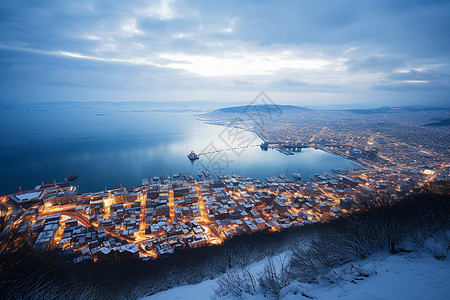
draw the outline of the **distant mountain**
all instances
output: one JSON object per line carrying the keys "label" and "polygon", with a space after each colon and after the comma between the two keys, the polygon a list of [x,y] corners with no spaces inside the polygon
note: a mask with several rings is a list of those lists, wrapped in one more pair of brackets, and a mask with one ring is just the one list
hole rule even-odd
{"label": "distant mountain", "polygon": [[437,122],[426,124],[424,125],[431,126],[449,126],[450,124],[450,118],[447,118],[447,119]]}
{"label": "distant mountain", "polygon": [[290,105],[276,105],[270,104],[272,105],[252,105],[242,106],[228,107],[215,110],[215,112],[230,113],[245,113],[249,111],[258,111],[267,113],[277,111],[285,111],[290,110],[288,111],[296,110],[307,111],[311,111],[313,110],[307,108]]}
{"label": "distant mountain", "polygon": [[[273,104],[269,105],[256,105],[238,106],[228,107],[217,109],[210,113],[245,113],[251,111],[257,111],[265,113],[269,113],[289,111],[302,111],[304,112],[321,111],[321,109],[314,110],[308,108],[291,105],[276,105]],[[385,106],[383,107],[367,109],[354,109],[332,110],[337,111],[349,112],[357,114],[386,114],[403,113],[414,112],[431,111],[448,110],[448,108],[437,107],[417,106],[400,106],[396,107],[390,106]]]}
{"label": "distant mountain", "polygon": [[429,111],[446,110],[446,108],[433,107],[419,106],[400,106],[396,107],[388,106],[383,106],[385,107],[381,107],[372,109],[348,109],[343,111],[346,111],[351,112],[357,114],[375,114],[382,113],[384,114],[399,113],[414,112]]}

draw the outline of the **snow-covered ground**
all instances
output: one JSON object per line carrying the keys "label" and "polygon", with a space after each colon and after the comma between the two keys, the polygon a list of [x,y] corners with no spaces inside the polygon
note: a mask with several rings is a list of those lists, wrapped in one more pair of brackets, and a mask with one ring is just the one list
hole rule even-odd
{"label": "snow-covered ground", "polygon": [[[306,284],[294,282],[281,291],[281,299],[306,299],[310,297],[316,299],[401,299],[431,299],[435,300],[450,299],[450,259],[438,260],[426,252],[413,252],[394,255],[378,253],[364,260],[348,264],[332,271],[318,284]],[[190,299],[210,299],[214,294],[217,279],[204,281],[199,284],[182,286],[144,298],[145,300]],[[266,259],[250,266],[249,271],[257,277],[263,272]],[[243,295],[241,299],[264,299],[263,293],[255,296]],[[361,271],[369,277],[357,276]]]}
{"label": "snow-covered ground", "polygon": [[363,270],[370,274],[368,277],[357,277],[362,280],[353,279],[349,276],[339,274],[339,271],[349,270],[349,265],[342,267],[337,270],[337,277],[342,276],[340,280],[335,284],[322,282],[318,285],[304,285],[297,283],[292,284],[283,291],[283,299],[299,299],[298,295],[293,294],[296,291],[304,291],[306,295],[319,299],[401,299],[431,299],[435,300],[446,299],[450,299],[450,260],[438,260],[426,253],[408,253],[410,254],[387,255],[375,255],[365,260],[358,262]]}
{"label": "snow-covered ground", "polygon": [[[207,280],[195,285],[187,285],[176,287],[166,291],[164,291],[148,297],[145,297],[141,300],[156,300],[179,299],[211,299],[211,297],[215,295],[214,290],[217,286],[217,278],[212,280]],[[264,270],[265,265],[269,261],[266,259],[261,260],[261,261],[254,263],[247,267],[247,268],[253,275],[260,276]],[[289,253],[285,252],[280,254],[273,257],[274,261],[279,261],[280,259],[288,257]],[[230,298],[224,298],[227,299],[232,299]]]}

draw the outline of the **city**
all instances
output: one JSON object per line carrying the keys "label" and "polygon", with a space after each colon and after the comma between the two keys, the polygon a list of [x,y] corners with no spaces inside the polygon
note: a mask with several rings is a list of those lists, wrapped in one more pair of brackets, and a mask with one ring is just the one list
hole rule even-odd
{"label": "city", "polygon": [[[5,217],[3,233],[11,238],[2,241],[2,252],[19,243],[28,243],[39,251],[54,250],[60,251],[76,263],[86,260],[112,260],[121,261],[134,258],[146,260],[172,254],[176,250],[220,244],[236,235],[276,231],[315,222],[324,222],[357,211],[363,210],[378,201],[385,205],[401,197],[419,190],[426,182],[448,179],[450,166],[447,143],[438,143],[448,137],[446,129],[430,127],[427,140],[418,145],[400,136],[392,136],[394,132],[385,132],[390,126],[372,127],[365,114],[366,129],[354,119],[341,124],[338,118],[322,117],[320,122],[322,129],[309,120],[305,127],[305,117],[289,116],[290,123],[280,124],[280,120],[269,118],[266,114],[264,125],[253,129],[264,131],[272,137],[269,141],[279,141],[275,148],[288,156],[298,140],[306,141],[301,147],[313,147],[353,160],[353,169],[333,169],[331,173],[315,174],[301,181],[301,174],[295,173],[293,179],[281,173],[263,180],[232,175],[213,175],[206,170],[197,174],[177,174],[143,179],[141,186],[128,189],[124,187],[89,193],[78,193],[76,186],[67,181],[39,185],[33,190],[2,196],[2,213]],[[412,123],[409,138],[415,130],[419,133],[423,130]],[[206,160],[208,154],[203,154],[199,161]],[[389,117],[402,122],[402,117]],[[296,130],[294,126],[301,126],[301,130]]]}
{"label": "city", "polygon": [[1,0],[0,13],[0,299],[119,299],[148,300],[186,299],[369,300],[449,300],[450,281],[450,1],[434,0],[396,1],[319,0],[243,1],[147,0],[119,1],[79,0],[59,1]]}

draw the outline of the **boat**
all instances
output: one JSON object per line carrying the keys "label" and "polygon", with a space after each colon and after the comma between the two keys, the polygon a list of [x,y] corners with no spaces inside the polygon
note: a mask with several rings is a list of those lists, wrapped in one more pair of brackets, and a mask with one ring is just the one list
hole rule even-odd
{"label": "boat", "polygon": [[175,178],[179,178],[180,176],[180,174],[178,173],[176,173],[172,176]]}
{"label": "boat", "polygon": [[79,177],[75,174],[73,174],[69,176],[68,179],[70,181],[72,181],[78,178]]}
{"label": "boat", "polygon": [[186,174],[184,175],[183,176],[186,181],[193,181],[196,179],[190,174]]}
{"label": "boat", "polygon": [[333,172],[340,175],[347,175],[348,173],[349,172],[345,170],[340,168],[336,168],[331,170],[333,171]]}
{"label": "boat", "polygon": [[199,159],[199,156],[193,151],[192,151],[186,156],[192,161]]}
{"label": "boat", "polygon": [[202,177],[203,174],[199,171],[197,172],[198,176],[198,177]]}
{"label": "boat", "polygon": [[295,179],[300,180],[301,180],[302,177],[300,173],[294,173],[292,174]]}

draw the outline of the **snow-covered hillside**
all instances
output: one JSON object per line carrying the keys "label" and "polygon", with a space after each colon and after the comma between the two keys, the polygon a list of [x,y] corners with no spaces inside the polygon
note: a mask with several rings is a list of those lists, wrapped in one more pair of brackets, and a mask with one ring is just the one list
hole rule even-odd
{"label": "snow-covered hillside", "polygon": [[[438,260],[426,252],[412,252],[393,255],[385,253],[377,253],[364,260],[347,264],[333,270],[327,274],[316,284],[309,284],[294,282],[281,291],[280,298],[285,300],[292,299],[403,299],[431,299],[435,300],[450,299],[450,259]],[[217,286],[217,279],[204,281],[198,284],[178,287],[144,298],[146,300],[189,299],[209,299],[215,296],[214,290]],[[257,276],[262,274],[267,260],[252,264],[248,269],[251,273]],[[243,295],[241,299],[260,299],[265,297],[260,293],[256,295]],[[228,296],[224,299],[233,299]]]}

